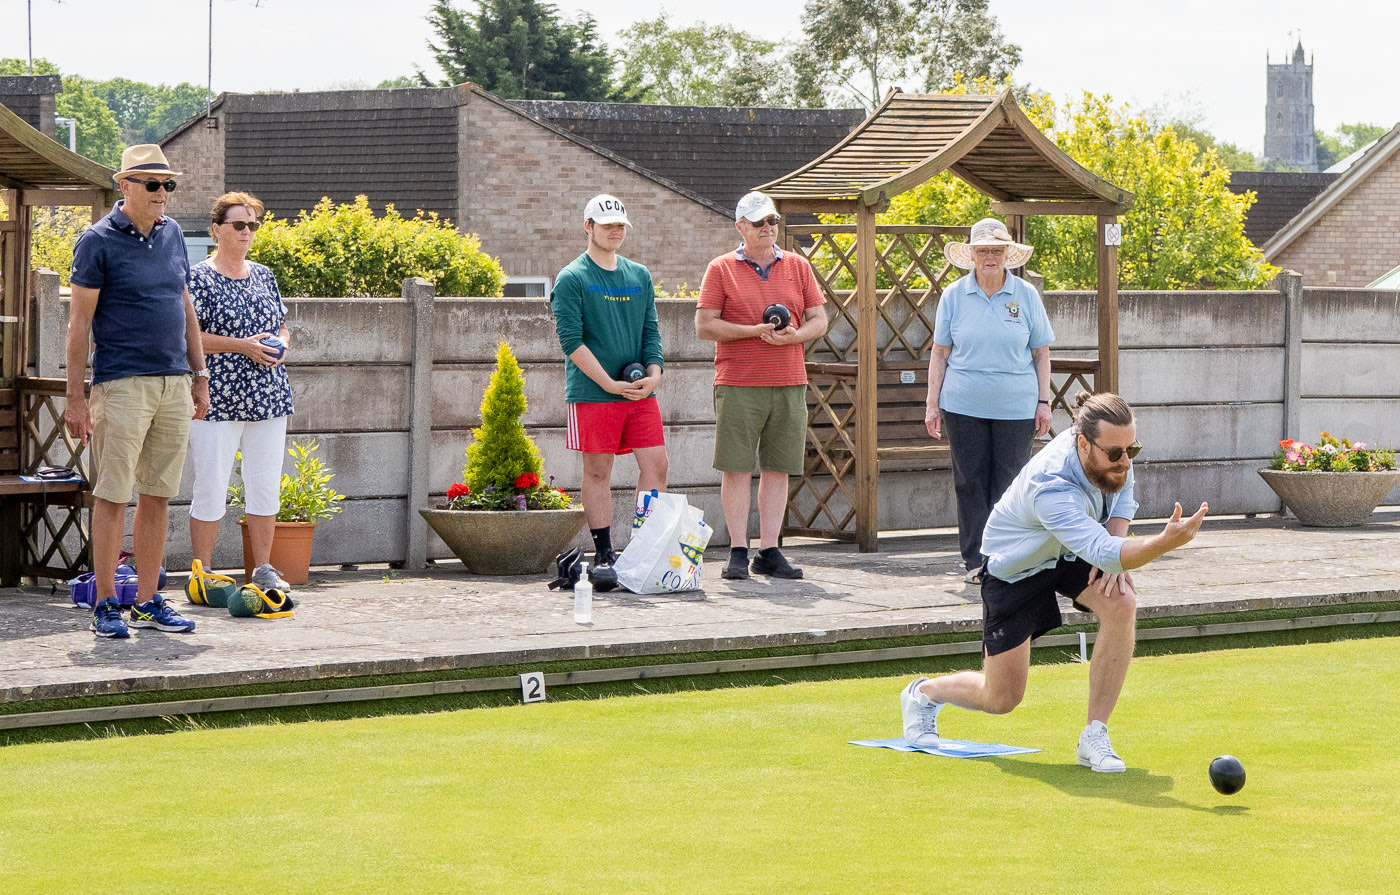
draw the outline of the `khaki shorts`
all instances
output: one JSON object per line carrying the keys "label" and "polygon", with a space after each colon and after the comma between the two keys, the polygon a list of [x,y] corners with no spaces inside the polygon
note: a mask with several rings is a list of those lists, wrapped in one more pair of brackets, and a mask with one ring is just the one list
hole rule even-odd
{"label": "khaki shorts", "polygon": [[752,472],[757,452],[759,469],[799,476],[803,471],[807,424],[806,385],[768,387],[716,385],[713,390],[716,418],[714,468],[722,472]]}
{"label": "khaki shorts", "polygon": [[172,376],[136,376],[107,381],[92,387],[90,406],[92,429],[89,473],[95,498],[121,504],[130,502],[134,485],[140,494],[170,499],[178,494],[188,442],[188,429],[194,411],[190,375]]}

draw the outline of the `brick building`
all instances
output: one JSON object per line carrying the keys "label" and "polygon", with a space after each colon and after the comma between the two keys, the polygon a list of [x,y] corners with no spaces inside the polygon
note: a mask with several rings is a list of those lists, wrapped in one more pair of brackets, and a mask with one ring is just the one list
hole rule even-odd
{"label": "brick building", "polygon": [[190,234],[204,233],[212,198],[230,188],[257,194],[274,214],[285,218],[312,207],[323,195],[341,203],[363,193],[376,209],[392,203],[403,214],[429,210],[480,236],[485,251],[501,259],[514,294],[542,294],[555,273],[585,248],[580,216],[588,197],[608,191],[623,199],[635,226],[623,253],[648,266],[665,287],[697,286],[709,259],[736,244],[731,212],[738,195],[819,155],[848,133],[864,116],[857,110],[704,109],[583,103],[512,103],[469,83],[459,87],[224,96],[206,115],[188,121],[160,141],[173,167],[186,173],[169,207]]}
{"label": "brick building", "polygon": [[1340,176],[1310,202],[1261,247],[1268,262],[1303,273],[1305,285],[1329,285],[1365,287],[1400,264],[1400,125],[1374,144]]}

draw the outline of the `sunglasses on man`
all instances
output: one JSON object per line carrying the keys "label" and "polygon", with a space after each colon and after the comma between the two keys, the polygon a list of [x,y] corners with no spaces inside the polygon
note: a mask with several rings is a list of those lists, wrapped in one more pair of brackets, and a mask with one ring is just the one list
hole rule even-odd
{"label": "sunglasses on man", "polygon": [[757,228],[765,225],[776,226],[780,223],[781,217],[777,215],[771,215],[755,221],[749,220],[750,224]]}
{"label": "sunglasses on man", "polygon": [[255,233],[262,224],[256,221],[244,221],[238,220],[236,221],[230,221],[220,222],[221,224],[230,226],[235,230],[241,232],[246,228],[250,231]]}
{"label": "sunglasses on man", "polygon": [[1107,459],[1112,463],[1117,463],[1125,452],[1130,460],[1136,458],[1142,449],[1141,443],[1136,441],[1131,445],[1125,448],[1121,447],[1106,449],[1099,445],[1091,439],[1086,439],[1095,447],[1102,451]]}
{"label": "sunglasses on man", "polygon": [[152,193],[156,192],[163,189],[167,192],[173,192],[177,187],[177,180],[171,180],[160,181],[150,180],[143,180],[135,178],[127,178],[130,182],[144,185],[146,191]]}

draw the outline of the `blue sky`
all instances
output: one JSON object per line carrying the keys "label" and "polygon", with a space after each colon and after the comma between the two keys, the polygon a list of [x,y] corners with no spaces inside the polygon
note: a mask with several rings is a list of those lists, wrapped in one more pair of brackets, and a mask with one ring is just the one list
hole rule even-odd
{"label": "blue sky", "polygon": [[[1400,2],[1369,0],[1348,4],[1346,15],[1328,15],[1337,8],[1315,0],[1126,2],[1075,0],[992,0],[992,9],[1009,38],[1024,48],[1018,78],[1060,96],[1085,90],[1112,95],[1141,107],[1164,105],[1198,112],[1208,130],[1253,152],[1262,149],[1265,53],[1280,61],[1300,31],[1306,49],[1316,54],[1315,111],[1318,127],[1329,130],[1343,122],[1395,123],[1400,117],[1400,102],[1389,68],[1393,35],[1400,33]],[[216,90],[322,89],[377,82],[422,66],[438,76],[426,46],[429,34],[423,18],[432,0],[214,0],[214,86]],[[34,53],[57,63],[64,71],[96,78],[122,76],[138,80],[204,83],[207,74],[208,0],[32,0]],[[709,23],[725,22],[773,39],[799,36],[802,0],[708,0],[704,3],[645,0],[607,4],[562,0],[557,4],[567,13],[587,11],[597,18],[606,39],[632,22],[666,10],[677,23],[694,22],[699,7]],[[0,0],[0,57],[26,56],[26,0]]]}

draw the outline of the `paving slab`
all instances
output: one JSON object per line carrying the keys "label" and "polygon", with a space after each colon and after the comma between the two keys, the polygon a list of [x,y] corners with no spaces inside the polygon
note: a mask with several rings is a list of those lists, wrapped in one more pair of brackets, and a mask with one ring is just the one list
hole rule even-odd
{"label": "paving slab", "polygon": [[[573,623],[571,595],[545,589],[546,577],[487,577],[467,574],[454,562],[413,574],[384,568],[354,570],[316,569],[309,585],[297,589],[298,613],[288,620],[234,619],[222,610],[186,605],[178,576],[167,592],[199,626],[194,634],[177,635],[141,630],[125,641],[96,640],[88,630],[88,614],[72,608],[64,588],[0,588],[0,701],[413,672],[608,657],[696,653],[980,630],[981,610],[978,588],[964,584],[954,531],[885,534],[879,553],[861,554],[851,545],[803,540],[785,545],[785,553],[807,573],[803,580],[726,581],[719,576],[727,548],[708,553],[700,591],[654,597],[618,592],[595,595],[593,625]],[[1351,529],[1311,529],[1278,517],[1210,519],[1194,543],[1137,572],[1140,617],[1153,617],[1400,600],[1400,508],[1384,508],[1367,525]],[[1134,523],[1132,533],[1144,537],[1161,529],[1160,520]],[[1065,606],[1067,624],[1092,621]]]}

